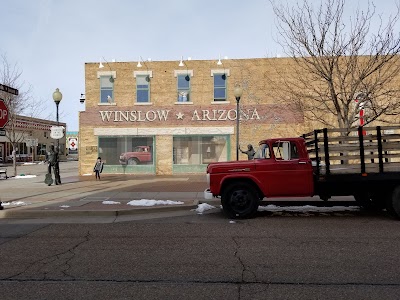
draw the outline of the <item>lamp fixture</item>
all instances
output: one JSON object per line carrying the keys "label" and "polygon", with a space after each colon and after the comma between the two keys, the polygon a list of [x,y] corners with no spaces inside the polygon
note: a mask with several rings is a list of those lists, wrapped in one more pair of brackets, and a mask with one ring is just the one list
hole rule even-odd
{"label": "lamp fixture", "polygon": [[181,59],[179,65],[181,67],[185,66],[187,71],[187,75],[185,76],[185,80],[188,81],[190,81],[190,78],[187,65],[186,64],[183,59],[183,56],[181,56]]}
{"label": "lamp fixture", "polygon": [[234,95],[237,101],[239,102],[241,97],[242,97],[243,91],[243,90],[239,84],[237,84],[234,89]]}
{"label": "lamp fixture", "polygon": [[85,101],[85,99],[84,95],[86,94],[81,93],[80,102],[82,105]]}
{"label": "lamp fixture", "polygon": [[179,67],[183,67],[184,65],[183,60],[183,56],[181,56],[181,61],[180,59]]}
{"label": "lamp fixture", "polygon": [[[112,70],[109,64],[105,58],[103,56],[102,58],[106,63],[108,66],[110,70],[111,72]],[[99,69],[104,68],[104,64],[103,66],[102,61],[100,58],[99,68],[101,68]],[[114,83],[114,79],[112,75],[110,75],[109,81],[112,83]],[[115,59],[113,59],[113,62],[115,62]]]}
{"label": "lamp fixture", "polygon": [[220,55],[219,54],[219,58],[217,64],[218,65],[222,65],[222,63]]}
{"label": "lamp fixture", "polygon": [[[224,81],[226,78],[225,68],[224,65],[221,60],[221,55],[219,55],[219,59],[218,60],[217,65],[222,65],[224,69],[224,75],[223,73],[221,77]],[[226,59],[227,59],[226,55],[225,58]]]}
{"label": "lamp fixture", "polygon": [[[142,65],[141,63],[142,61],[145,66],[148,72],[148,67],[146,63],[140,55],[139,58],[138,62],[137,67],[140,67],[138,68],[142,67]],[[150,82],[150,77],[148,74],[145,78],[146,81],[149,82]],[[148,58],[148,62],[151,62],[151,58]]]}

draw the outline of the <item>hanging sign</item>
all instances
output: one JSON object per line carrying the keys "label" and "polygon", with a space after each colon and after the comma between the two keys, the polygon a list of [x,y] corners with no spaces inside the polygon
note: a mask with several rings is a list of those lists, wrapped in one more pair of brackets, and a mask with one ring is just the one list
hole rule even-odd
{"label": "hanging sign", "polygon": [[64,137],[64,127],[62,126],[52,126],[51,128],[50,137],[54,139],[60,139]]}

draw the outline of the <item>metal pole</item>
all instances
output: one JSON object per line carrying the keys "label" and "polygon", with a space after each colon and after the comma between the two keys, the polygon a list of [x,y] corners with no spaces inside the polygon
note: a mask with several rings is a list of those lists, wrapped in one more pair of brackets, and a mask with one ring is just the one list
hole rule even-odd
{"label": "metal pole", "polygon": [[239,117],[239,105],[240,97],[236,97],[237,104],[236,113],[237,113],[236,116],[236,159],[238,162],[239,158]]}
{"label": "metal pole", "polygon": [[[59,126],[59,102],[56,102],[56,116],[57,126]],[[59,153],[59,139],[57,139],[57,153]]]}

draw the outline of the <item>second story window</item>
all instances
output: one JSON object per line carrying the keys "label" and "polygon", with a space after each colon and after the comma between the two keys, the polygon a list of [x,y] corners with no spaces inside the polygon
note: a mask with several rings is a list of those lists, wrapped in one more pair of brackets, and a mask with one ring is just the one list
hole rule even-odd
{"label": "second story window", "polygon": [[150,77],[147,75],[137,75],[136,78],[136,101],[140,103],[146,103],[150,102]]}
{"label": "second story window", "polygon": [[183,75],[185,74],[178,74],[177,76],[178,92],[178,96],[177,101],[180,102],[190,102],[190,76],[189,74]]}
{"label": "second story window", "polygon": [[175,104],[182,104],[184,103],[189,104],[193,104],[192,102],[193,100],[191,96],[191,82],[194,75],[193,70],[185,69],[187,70],[174,70],[174,76],[177,80],[177,93],[176,100]]}
{"label": "second story window", "polygon": [[214,101],[226,101],[227,97],[226,96],[226,81],[227,77],[226,74],[222,74],[214,74]]}
{"label": "second story window", "polygon": [[100,102],[103,103],[109,103],[113,102],[114,97],[113,90],[114,84],[113,80],[110,80],[111,77],[109,76],[100,76]]}

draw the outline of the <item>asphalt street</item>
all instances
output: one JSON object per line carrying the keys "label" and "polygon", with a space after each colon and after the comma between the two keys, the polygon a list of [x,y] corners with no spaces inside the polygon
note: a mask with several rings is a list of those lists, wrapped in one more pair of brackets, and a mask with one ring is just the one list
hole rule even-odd
{"label": "asphalt street", "polygon": [[235,221],[227,219],[217,210],[200,215],[191,213],[179,216],[166,215],[162,217],[107,224],[0,224],[0,287],[1,299],[400,299],[400,258],[398,254],[400,247],[400,222],[379,215],[275,216],[260,213],[255,219]]}
{"label": "asphalt street", "polygon": [[[0,218],[0,299],[222,299],[400,299],[400,255],[400,222],[389,218],[385,213],[369,214],[362,212],[305,213],[291,212],[279,213],[259,212],[255,218],[247,220],[231,220],[226,218],[217,204],[215,209],[199,214],[193,210],[150,211],[143,213],[115,217],[105,216],[67,216],[32,218]],[[168,186],[174,191],[176,183],[167,183],[166,179],[151,179],[135,184],[125,184],[122,176],[117,182],[125,192],[134,193],[152,188],[161,190]],[[75,174],[74,166],[64,166],[65,185],[50,187],[50,194],[57,194],[57,189],[64,189],[65,197],[72,189],[67,188],[83,183]],[[2,180],[0,187],[11,191],[10,184],[16,184],[17,180]],[[31,188],[43,183],[39,177],[29,182]],[[40,195],[43,188],[39,187],[36,193]],[[188,193],[195,185],[185,188]],[[94,180],[88,177],[82,181]]]}

